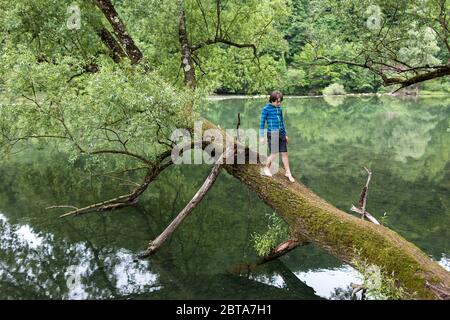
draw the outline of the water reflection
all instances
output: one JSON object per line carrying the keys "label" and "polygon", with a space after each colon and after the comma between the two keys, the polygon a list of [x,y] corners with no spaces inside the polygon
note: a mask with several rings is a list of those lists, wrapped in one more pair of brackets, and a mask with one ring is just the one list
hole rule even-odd
{"label": "water reflection", "polygon": [[308,285],[316,289],[316,294],[320,296],[328,299],[332,299],[338,288],[345,288],[351,283],[361,283],[361,279],[358,272],[354,269],[347,265],[338,268],[330,269],[321,269],[311,270],[304,272],[295,272],[295,274],[300,280],[304,282]]}
{"label": "water reflection", "polygon": [[[37,233],[28,225],[11,225],[5,215],[0,214],[1,234],[0,250],[1,249],[0,277],[2,285],[2,298],[13,298],[17,299],[30,298],[46,299],[59,298],[77,299],[100,298],[125,298],[131,295],[138,295],[161,289],[158,274],[150,271],[150,261],[141,261],[133,262],[134,254],[128,250],[122,249],[116,250],[104,249],[100,250],[94,247],[88,242],[71,243],[64,241],[55,241],[53,234]],[[70,275],[79,277],[79,281],[68,283]],[[69,272],[72,266],[76,266],[76,275]],[[102,277],[102,281],[96,281],[96,277]]]}
{"label": "water reflection", "polygon": [[[98,171],[87,170],[81,160],[70,165],[65,155],[54,150],[35,150],[31,147],[19,157],[0,159],[0,298],[145,299],[349,299],[349,284],[357,281],[354,270],[313,246],[298,248],[283,258],[246,273],[237,274],[229,271],[238,264],[254,262],[257,258],[251,244],[251,233],[265,231],[267,226],[266,215],[273,211],[230,175],[222,173],[210,192],[171,238],[150,261],[133,262],[133,257],[147,245],[148,241],[160,233],[192,196],[210,170],[209,166],[174,166],[163,172],[136,206],[107,214],[90,214],[73,219],[57,219],[60,213],[43,209],[58,204],[85,205],[128,192],[127,186],[119,185],[101,175],[115,169],[113,163]],[[346,98],[342,105],[330,108],[322,99],[285,100],[286,120],[290,138],[289,150],[293,173],[325,199],[345,211],[357,200],[366,175],[362,167],[368,166],[374,171],[367,210],[379,218],[387,210],[387,225],[416,244],[444,266],[449,267],[450,177],[450,104],[444,99],[411,101]],[[241,113],[241,128],[257,127],[259,114],[264,101],[254,100],[217,101],[205,115],[223,127],[235,128],[237,112]],[[71,266],[77,266],[81,280],[74,286],[67,285]],[[140,181],[140,173],[135,172],[122,178]]]}
{"label": "water reflection", "polygon": [[[366,180],[366,173],[363,167],[369,167],[374,174],[370,187],[368,210],[379,219],[387,211],[385,224],[416,244],[438,261],[443,253],[449,254],[450,196],[450,135],[448,131],[450,120],[450,98],[437,98],[403,99],[388,97],[373,97],[367,98],[347,97],[340,107],[328,106],[324,99],[284,99],[285,120],[289,138],[289,153],[291,169],[296,176],[318,194],[339,208],[347,212],[351,206],[358,198],[362,186]],[[236,113],[240,113],[242,129],[258,128],[258,121],[264,100],[231,100],[214,102],[206,116],[224,128],[233,128],[236,122]]]}
{"label": "water reflection", "polygon": [[[271,265],[265,274],[250,273],[245,276],[226,274],[202,277],[200,282],[196,284],[194,278],[177,281],[177,276],[173,275],[176,284],[165,283],[158,275],[168,270],[160,270],[150,261],[135,261],[135,254],[126,249],[96,248],[89,241],[73,243],[62,241],[55,241],[54,235],[35,232],[29,225],[11,225],[5,215],[0,214],[1,231],[0,246],[2,256],[0,267],[0,281],[2,289],[2,298],[15,299],[105,299],[154,298],[192,297],[204,296],[228,298],[247,298],[253,294],[267,299],[290,298],[315,298],[314,291],[297,279],[295,287],[285,285],[278,286],[273,274],[283,265],[280,261]],[[187,292],[178,297],[176,286]]]}
{"label": "water reflection", "polygon": [[337,107],[341,105],[345,102],[345,96],[325,96],[324,99],[325,102],[329,105],[333,107]]}

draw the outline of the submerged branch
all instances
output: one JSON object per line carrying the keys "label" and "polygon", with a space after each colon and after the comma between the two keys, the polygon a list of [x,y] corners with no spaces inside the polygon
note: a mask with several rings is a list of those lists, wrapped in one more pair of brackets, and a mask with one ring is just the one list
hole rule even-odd
{"label": "submerged branch", "polygon": [[290,252],[296,248],[300,246],[307,245],[309,242],[305,239],[295,239],[291,238],[281,243],[267,255],[253,263],[247,264],[241,264],[234,266],[231,270],[232,273],[239,274],[243,272],[248,272],[253,271],[259,266],[277,259],[286,254]]}

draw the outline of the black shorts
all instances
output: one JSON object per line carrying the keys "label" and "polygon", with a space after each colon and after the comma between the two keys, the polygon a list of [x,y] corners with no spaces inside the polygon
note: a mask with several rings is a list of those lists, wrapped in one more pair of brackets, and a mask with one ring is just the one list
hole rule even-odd
{"label": "black shorts", "polygon": [[[287,152],[287,143],[285,134],[281,134],[278,132],[268,132],[267,134],[267,138],[268,150],[270,154],[273,154],[281,152]],[[274,144],[274,148],[272,151],[272,138],[277,139],[278,139],[278,149]]]}

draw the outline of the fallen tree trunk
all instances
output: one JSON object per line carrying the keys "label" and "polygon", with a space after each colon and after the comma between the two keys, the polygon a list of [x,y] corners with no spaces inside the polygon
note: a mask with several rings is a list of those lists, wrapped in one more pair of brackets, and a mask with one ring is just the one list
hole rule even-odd
{"label": "fallen tree trunk", "polygon": [[[355,217],[336,208],[315,194],[299,182],[291,183],[284,176],[284,171],[280,168],[279,172],[272,177],[263,176],[259,173],[262,167],[261,156],[257,154],[258,164],[224,164],[226,171],[241,181],[257,194],[265,203],[271,207],[289,224],[292,236],[303,238],[321,248],[341,260],[351,265],[355,265],[355,261],[365,260],[368,264],[380,267],[384,275],[393,276],[412,299],[446,299],[450,290],[450,273],[437,263],[433,261],[421,250],[390,229]],[[248,159],[255,156],[255,152],[246,148],[241,148]],[[203,130],[217,128],[214,124],[204,120]]]}

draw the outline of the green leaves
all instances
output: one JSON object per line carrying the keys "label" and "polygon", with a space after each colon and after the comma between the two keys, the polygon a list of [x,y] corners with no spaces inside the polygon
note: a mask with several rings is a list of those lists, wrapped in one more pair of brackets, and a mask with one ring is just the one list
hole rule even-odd
{"label": "green leaves", "polygon": [[[81,151],[89,153],[101,150],[118,150],[136,153],[148,158],[165,148],[159,141],[168,141],[171,131],[177,127],[189,127],[195,116],[195,108],[201,101],[201,92],[194,94],[181,89],[174,88],[155,72],[147,72],[141,68],[125,64],[115,65],[108,59],[99,62],[100,67],[98,73],[81,75],[68,82],[74,72],[74,64],[71,58],[61,59],[58,64],[33,62],[33,55],[25,53],[17,55],[11,54],[10,67],[3,69],[6,79],[6,93],[10,100],[6,102],[0,111],[0,117],[5,137],[3,142],[7,144],[13,143],[16,139],[31,138],[36,136],[59,137],[59,143],[66,146],[68,151],[77,153]],[[191,112],[186,112],[186,105],[193,105]]]}
{"label": "green leaves", "polygon": [[[319,13],[314,16],[314,20],[309,20],[310,30],[307,41],[314,47],[318,57],[325,57],[334,63],[359,64],[359,68],[366,68],[382,79],[386,85],[412,78],[417,74],[431,72],[433,66],[442,65],[441,61],[447,61],[450,56],[448,45],[448,22],[445,15],[448,10],[445,3],[437,0],[423,1],[384,1],[378,2],[345,0],[347,1],[315,1],[309,5],[316,8]],[[395,79],[388,82],[385,77]],[[327,61],[321,60],[322,64],[327,65]],[[369,81],[364,81],[366,86]],[[351,82],[353,79],[345,79]]]}
{"label": "green leaves", "polygon": [[[253,49],[248,47],[239,48],[222,43],[211,44],[194,51],[194,59],[199,87],[218,92],[241,93],[256,93],[265,92],[279,86],[279,76],[284,65],[284,57],[288,45],[283,39],[283,35],[277,26],[284,23],[290,12],[290,8],[286,0],[268,1],[246,1],[234,0],[223,2],[220,7],[220,22],[217,16],[216,0],[190,0],[184,2],[186,10],[187,30],[191,46],[195,47],[218,37],[237,44],[254,44],[257,48],[258,59],[254,56]],[[141,1],[126,1],[119,8],[123,13],[126,20],[133,21],[129,24],[130,30],[136,37],[146,56],[161,75],[179,86],[184,86],[180,66],[181,60],[180,45],[178,39],[178,25],[179,9],[174,1]]]}
{"label": "green leaves", "polygon": [[258,255],[263,257],[268,255],[278,244],[286,238],[288,234],[287,230],[287,226],[285,222],[274,212],[267,216],[269,220],[268,229],[265,233],[261,234],[256,233],[252,234],[252,239],[254,243],[254,248]]}

